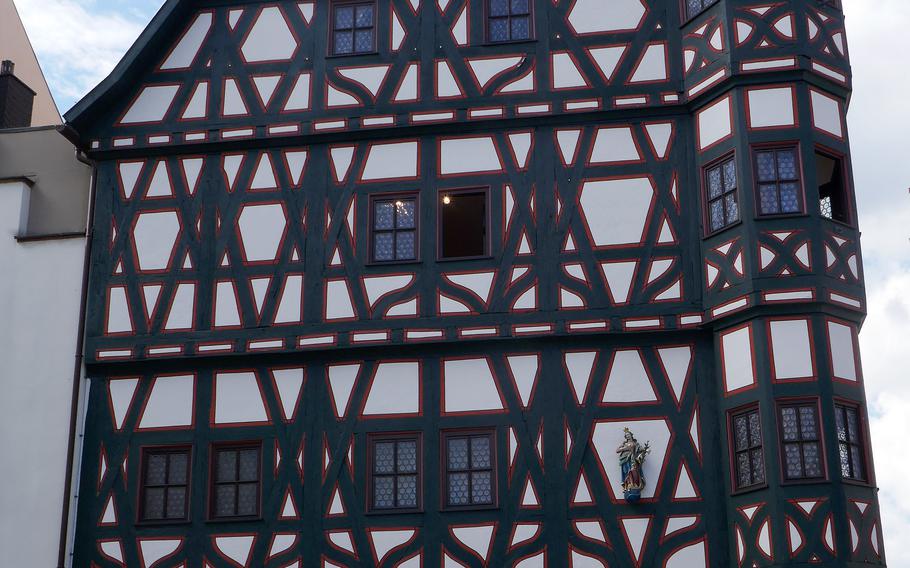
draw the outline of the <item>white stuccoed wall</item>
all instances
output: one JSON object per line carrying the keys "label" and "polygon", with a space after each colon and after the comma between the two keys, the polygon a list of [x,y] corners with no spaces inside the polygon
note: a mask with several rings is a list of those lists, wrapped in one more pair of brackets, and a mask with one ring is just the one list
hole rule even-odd
{"label": "white stuccoed wall", "polygon": [[55,568],[57,561],[66,464],[67,447],[85,242],[84,238],[19,243],[14,238],[20,231],[20,214],[30,188],[25,183],[0,183],[0,311],[0,567]]}

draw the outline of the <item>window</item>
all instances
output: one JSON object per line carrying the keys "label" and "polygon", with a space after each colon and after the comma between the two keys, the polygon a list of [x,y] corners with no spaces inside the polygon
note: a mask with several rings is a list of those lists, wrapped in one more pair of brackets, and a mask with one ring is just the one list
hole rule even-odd
{"label": "window", "polygon": [[686,18],[689,19],[693,18],[701,13],[717,2],[719,0],[685,0],[686,4]]}
{"label": "window", "polygon": [[835,404],[835,410],[839,449],[839,456],[843,478],[858,481],[866,481],[863,439],[861,433],[859,412],[857,407],[843,404]]}
{"label": "window", "polygon": [[526,40],[531,38],[532,34],[531,28],[532,24],[530,0],[488,0],[488,42],[502,42]]}
{"label": "window", "polygon": [[814,403],[805,403],[783,406],[780,409],[781,431],[784,463],[784,473],[787,480],[819,479],[824,477],[822,462],[817,407]]}
{"label": "window", "polygon": [[143,466],[141,487],[140,520],[146,522],[181,521],[188,519],[188,496],[190,461],[190,447],[160,448],[144,450],[142,457]]}
{"label": "window", "polygon": [[797,213],[802,212],[800,175],[796,147],[777,149],[763,149],[755,152],[755,159],[758,184],[759,210],[761,215],[771,215]]}
{"label": "window", "polygon": [[445,466],[446,508],[486,507],[493,506],[496,500],[495,460],[494,453],[495,449],[494,432],[474,432],[446,433],[445,438]]}
{"label": "window", "polygon": [[336,55],[349,55],[375,52],[375,4],[371,2],[340,2],[333,4],[332,53]]}
{"label": "window", "polygon": [[421,503],[420,494],[421,490],[420,467],[421,457],[420,438],[416,434],[390,437],[377,437],[370,440],[371,476],[370,511],[386,511],[419,510]]}
{"label": "window", "polygon": [[740,220],[737,186],[737,175],[735,161],[732,157],[706,170],[707,176],[708,209],[711,232],[716,232],[735,223]]}
{"label": "window", "polygon": [[223,446],[214,448],[213,470],[212,505],[211,517],[215,519],[223,519],[253,517],[259,517],[261,470],[261,445],[245,445],[243,446]]}
{"label": "window", "polygon": [[373,200],[372,213],[372,262],[412,261],[417,259],[417,198],[413,196],[401,197],[378,198]]}
{"label": "window", "polygon": [[742,490],[765,484],[765,466],[761,425],[758,407],[732,415],[733,446],[736,489]]}
{"label": "window", "polygon": [[816,174],[817,175],[821,215],[826,218],[845,223],[850,223],[850,216],[844,172],[843,160],[839,158],[817,151],[815,155]]}
{"label": "window", "polygon": [[489,254],[487,229],[488,209],[488,195],[485,190],[442,194],[440,202],[440,258],[445,259],[455,259],[487,256]]}

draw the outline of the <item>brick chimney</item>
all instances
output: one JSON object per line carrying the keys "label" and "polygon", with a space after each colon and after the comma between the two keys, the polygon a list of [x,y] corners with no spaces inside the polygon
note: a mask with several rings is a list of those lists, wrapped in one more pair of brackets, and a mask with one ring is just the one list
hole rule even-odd
{"label": "brick chimney", "polygon": [[0,62],[0,129],[15,128],[22,128],[31,126],[33,104],[36,93],[14,75],[14,65],[12,61],[6,60]]}

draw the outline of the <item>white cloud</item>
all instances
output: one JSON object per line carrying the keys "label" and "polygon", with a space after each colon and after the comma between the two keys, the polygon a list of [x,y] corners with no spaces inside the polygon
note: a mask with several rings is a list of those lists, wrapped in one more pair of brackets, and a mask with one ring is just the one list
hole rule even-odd
{"label": "white cloud", "polygon": [[67,109],[110,73],[120,59],[148,23],[151,13],[142,14],[132,10],[105,7],[94,1],[58,0],[16,0],[16,5],[58,104],[63,109]]}

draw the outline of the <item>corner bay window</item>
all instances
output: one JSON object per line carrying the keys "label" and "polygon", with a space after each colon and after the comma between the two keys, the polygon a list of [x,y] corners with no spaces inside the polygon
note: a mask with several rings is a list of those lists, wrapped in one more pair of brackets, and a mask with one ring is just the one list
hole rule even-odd
{"label": "corner bay window", "polygon": [[421,454],[419,437],[415,435],[401,435],[394,437],[374,437],[370,442],[371,483],[370,502],[370,510],[375,511],[416,510],[420,508],[420,495],[421,489],[420,472]]}
{"label": "corner bay window", "polygon": [[755,160],[758,186],[759,210],[761,215],[771,215],[797,213],[802,212],[800,175],[796,148],[773,149],[755,151]]}
{"label": "corner bay window", "polygon": [[190,461],[190,449],[186,447],[178,448],[160,448],[143,450],[143,465],[140,504],[140,520],[147,522],[180,521],[188,519],[188,496]]}
{"label": "corner bay window", "polygon": [[733,415],[731,420],[732,426],[735,478],[736,490],[742,490],[765,484],[765,464],[760,416],[758,408],[752,408]]}
{"label": "corner bay window", "polygon": [[484,190],[474,190],[446,193],[441,193],[439,203],[439,254],[441,259],[450,259],[480,257],[489,255],[487,225],[489,206],[488,192]]}
{"label": "corner bay window", "polygon": [[740,216],[737,186],[737,175],[735,161],[732,157],[706,170],[707,204],[710,232],[716,232],[739,221]]}
{"label": "corner bay window", "polygon": [[532,23],[531,18],[531,0],[488,0],[488,42],[504,42],[530,39],[532,35],[531,30]]}
{"label": "corner bay window", "polygon": [[445,508],[455,508],[487,507],[495,505],[496,499],[495,458],[494,431],[474,431],[472,432],[449,432],[444,435],[445,487]]}
{"label": "corner bay window", "polygon": [[856,481],[866,481],[864,451],[860,425],[860,417],[857,407],[841,404],[835,404],[835,412],[839,449],[839,459],[843,478]]}
{"label": "corner bay window", "polygon": [[788,405],[779,407],[780,425],[780,432],[782,440],[784,474],[786,481],[819,479],[824,477],[817,407],[814,402]]}
{"label": "corner bay window", "polygon": [[213,451],[211,501],[211,518],[216,519],[259,517],[259,511],[261,474],[261,445],[240,445],[238,446],[214,446]]}
{"label": "corner bay window", "polygon": [[412,261],[417,259],[417,199],[413,196],[403,197],[377,198],[373,200],[372,213],[372,262]]}
{"label": "corner bay window", "polygon": [[374,2],[337,2],[332,5],[332,54],[337,55],[349,55],[375,52],[375,17],[376,11]]}

